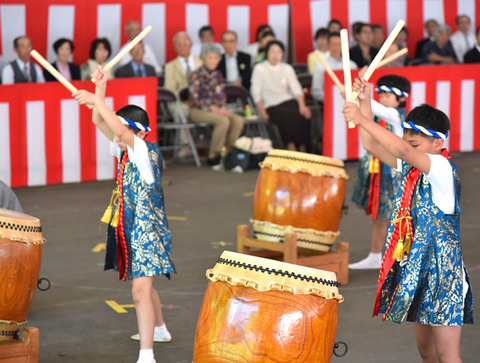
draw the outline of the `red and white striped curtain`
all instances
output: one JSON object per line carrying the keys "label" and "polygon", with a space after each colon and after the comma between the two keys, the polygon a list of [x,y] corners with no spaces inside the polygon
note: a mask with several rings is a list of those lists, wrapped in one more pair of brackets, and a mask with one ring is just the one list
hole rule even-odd
{"label": "red and white striped curtain", "polygon": [[[451,131],[446,143],[446,148],[451,152],[480,150],[480,104],[474,101],[480,98],[480,69],[478,65],[466,64],[468,65],[444,66],[439,65],[397,68],[382,68],[375,71],[370,79],[373,84],[383,75],[394,73],[409,79],[412,87],[410,97],[407,101],[407,111],[424,102],[445,112],[451,123]],[[324,155],[344,160],[357,159],[365,154],[360,141],[358,128],[348,129],[341,111],[345,102],[335,85],[330,78],[326,76],[325,83],[324,122],[323,147]],[[340,80],[343,80],[343,71],[335,71]],[[357,71],[352,71],[352,77],[357,76]],[[375,92],[374,96],[378,101],[378,96]]]}

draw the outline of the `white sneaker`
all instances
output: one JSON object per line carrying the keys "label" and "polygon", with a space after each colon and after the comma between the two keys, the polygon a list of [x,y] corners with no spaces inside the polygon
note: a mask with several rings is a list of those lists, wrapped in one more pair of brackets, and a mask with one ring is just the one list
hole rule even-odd
{"label": "white sneaker", "polygon": [[[154,336],[153,342],[170,342],[172,339],[171,335],[167,329],[165,324],[160,327],[155,327]],[[131,336],[130,337],[132,340],[139,341],[140,339],[139,335],[138,333]]]}
{"label": "white sneaker", "polygon": [[244,172],[243,168],[239,165],[235,166],[234,168],[230,169],[231,172],[238,173],[242,173]]}
{"label": "white sneaker", "polygon": [[217,171],[223,171],[225,170],[223,165],[220,162],[219,164],[213,165],[211,168],[212,170]]}
{"label": "white sneaker", "polygon": [[364,259],[356,263],[350,264],[349,265],[349,269],[380,269],[382,261],[382,254],[380,253],[369,253],[369,255]]}

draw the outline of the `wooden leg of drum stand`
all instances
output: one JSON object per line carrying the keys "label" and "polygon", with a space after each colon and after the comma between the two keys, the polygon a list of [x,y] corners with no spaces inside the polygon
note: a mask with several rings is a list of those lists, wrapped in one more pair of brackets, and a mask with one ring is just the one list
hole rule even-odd
{"label": "wooden leg of drum stand", "polygon": [[25,327],[22,331],[22,341],[15,341],[7,343],[0,343],[0,363],[4,362],[13,363],[19,362],[24,363],[38,363],[39,357],[39,329],[35,327]]}
{"label": "wooden leg of drum stand", "polygon": [[337,275],[337,280],[340,284],[344,285],[348,283],[349,244],[346,242],[337,242],[337,247],[335,251],[325,252],[297,248],[297,238],[296,234],[286,234],[284,243],[273,242],[256,239],[250,237],[250,227],[247,225],[239,225],[237,228],[237,252],[247,254],[270,258],[278,258],[286,262],[335,272]]}

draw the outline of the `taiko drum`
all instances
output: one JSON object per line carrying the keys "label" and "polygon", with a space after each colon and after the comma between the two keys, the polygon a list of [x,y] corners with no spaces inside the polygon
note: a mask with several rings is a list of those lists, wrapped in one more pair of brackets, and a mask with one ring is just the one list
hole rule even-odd
{"label": "taiko drum", "polygon": [[339,293],[337,281],[334,273],[258,257],[224,251],[214,268],[206,271],[209,282],[203,301],[197,326],[194,349],[194,363],[213,362],[286,362],[330,362],[335,342],[338,314],[338,303],[344,300]]}
{"label": "taiko drum", "polygon": [[13,339],[20,326],[26,324],[26,317],[31,305],[37,285],[41,263],[42,245],[45,241],[42,234],[40,221],[36,218],[28,215],[0,208],[0,341],[7,341]]}
{"label": "taiko drum", "polygon": [[299,246],[328,252],[339,234],[338,229],[341,219],[345,196],[346,181],[348,177],[345,171],[343,161],[318,155],[282,150],[271,150],[261,165],[261,169],[257,181],[254,199],[254,213],[252,221],[254,234],[260,239],[278,242],[283,241],[284,234],[288,232],[296,232]]}

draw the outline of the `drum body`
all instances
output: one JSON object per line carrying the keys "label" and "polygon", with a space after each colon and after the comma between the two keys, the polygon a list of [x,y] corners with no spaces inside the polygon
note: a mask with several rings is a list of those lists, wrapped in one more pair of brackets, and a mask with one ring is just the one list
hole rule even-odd
{"label": "drum body", "polygon": [[254,234],[260,239],[278,242],[283,241],[284,234],[290,232],[296,232],[299,246],[322,251],[329,251],[333,243],[339,234],[338,229],[341,219],[344,201],[347,176],[342,161],[317,155],[281,150],[271,150],[261,165],[261,170],[258,177],[254,199],[254,213],[252,221]]}
{"label": "drum body", "polygon": [[194,362],[330,362],[334,347],[338,313],[338,303],[344,299],[339,295],[334,273],[299,266],[267,259],[225,251],[214,268],[207,271],[207,277],[210,279],[203,302],[197,327],[194,350]]}
{"label": "drum body", "polygon": [[42,244],[46,241],[42,238],[40,221],[34,217],[0,208],[0,341],[7,341],[13,339],[20,326],[26,324],[26,316],[30,307],[37,286],[40,269],[42,252]]}

